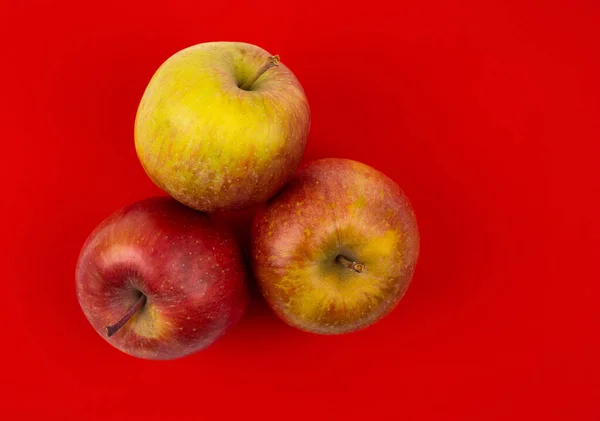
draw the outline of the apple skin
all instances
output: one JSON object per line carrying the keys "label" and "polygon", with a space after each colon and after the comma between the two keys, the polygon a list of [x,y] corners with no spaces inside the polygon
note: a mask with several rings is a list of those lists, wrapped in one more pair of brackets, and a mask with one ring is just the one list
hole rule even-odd
{"label": "apple skin", "polygon": [[[254,273],[262,293],[269,306],[286,323],[304,331],[320,334],[341,334],[357,331],[375,323],[391,312],[405,294],[410,283],[418,260],[420,240],[416,218],[408,199],[396,183],[380,172],[364,164],[346,159],[328,158],[311,162],[297,173],[280,193],[259,210],[253,222],[252,233],[252,260]],[[339,255],[364,264],[364,270],[360,273],[341,264],[336,259]]]}
{"label": "apple skin", "polygon": [[[179,358],[206,348],[220,338],[240,320],[244,313],[248,300],[246,273],[239,248],[232,234],[212,221],[208,215],[190,209],[170,198],[156,197],[143,200],[127,206],[108,217],[91,233],[81,250],[76,270],[76,290],[79,303],[85,315],[95,330],[114,347],[130,355],[144,359],[163,360]],[[106,327],[118,321],[137,301],[141,293],[147,296],[145,305],[119,330],[112,337],[107,337]]]}
{"label": "apple skin", "polygon": [[188,47],[169,57],[154,74],[141,99],[135,121],[135,145],[138,157],[145,171],[155,184],[182,203],[195,209],[207,212],[247,208],[266,200],[277,192],[295,171],[301,161],[310,127],[310,109],[304,90],[292,71],[282,63],[264,72],[249,91],[237,87],[250,78],[272,55],[256,45],[237,42],[209,42]]}

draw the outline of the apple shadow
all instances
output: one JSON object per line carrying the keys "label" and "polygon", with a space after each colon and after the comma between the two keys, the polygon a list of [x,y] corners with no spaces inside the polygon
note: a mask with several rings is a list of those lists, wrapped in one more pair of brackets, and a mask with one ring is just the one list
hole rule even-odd
{"label": "apple shadow", "polygon": [[251,237],[251,226],[254,217],[261,205],[257,205],[252,207],[238,211],[224,212],[219,212],[212,215],[217,223],[225,225],[234,235],[239,245],[243,261],[247,271],[247,284],[250,300],[245,314],[239,325],[241,329],[255,329],[250,324],[254,325],[275,324],[285,326],[269,308],[261,293],[253,272]]}

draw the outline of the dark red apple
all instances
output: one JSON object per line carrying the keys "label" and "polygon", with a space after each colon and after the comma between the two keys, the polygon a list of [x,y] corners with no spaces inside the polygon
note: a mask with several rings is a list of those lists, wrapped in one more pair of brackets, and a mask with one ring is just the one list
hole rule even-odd
{"label": "dark red apple", "polygon": [[257,213],[253,225],[253,268],[262,293],[269,305],[279,317],[289,324],[305,331],[323,334],[340,334],[359,330],[373,324],[388,314],[403,297],[412,279],[419,253],[419,236],[416,218],[408,199],[397,184],[380,172],[362,163],[343,159],[322,159],[311,163],[295,175],[282,192]]}
{"label": "dark red apple", "polygon": [[144,359],[172,359],[182,357],[203,349],[218,340],[241,319],[248,301],[246,275],[238,245],[231,232],[213,221],[209,215],[189,209],[171,198],[159,197],[137,202],[118,211],[101,223],[87,239],[80,254],[76,271],[76,288],[78,300],[85,315],[96,331],[108,342],[125,353]]}

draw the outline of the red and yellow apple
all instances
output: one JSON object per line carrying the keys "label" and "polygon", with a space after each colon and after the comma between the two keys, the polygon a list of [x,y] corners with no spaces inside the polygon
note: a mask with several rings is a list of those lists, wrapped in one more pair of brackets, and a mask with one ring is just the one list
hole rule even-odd
{"label": "red and yellow apple", "polygon": [[135,121],[135,146],[141,164],[154,183],[183,204],[201,211],[231,210],[248,207],[266,200],[277,192],[295,171],[302,157],[310,127],[310,109],[304,90],[292,71],[272,55],[258,46],[237,42],[208,42],[186,48],[169,57],[153,75],[141,99]]}
{"label": "red and yellow apple", "polygon": [[76,292],[82,310],[93,327],[106,341],[125,353],[144,359],[172,359],[182,357],[206,348],[224,335],[241,319],[248,301],[245,270],[239,248],[231,232],[212,221],[210,216],[190,209],[171,198],[158,197],[144,200],[125,207],[107,218],[90,234],[81,251],[76,270]]}
{"label": "red and yellow apple", "polygon": [[290,325],[305,331],[322,334],[340,334],[359,330],[375,323],[391,312],[405,294],[413,276],[419,253],[419,233],[415,215],[407,197],[395,182],[380,172],[362,163],[344,159],[323,159],[312,162],[296,174],[281,192],[264,206],[256,215],[252,230],[252,256],[254,273],[266,301],[278,316]]}

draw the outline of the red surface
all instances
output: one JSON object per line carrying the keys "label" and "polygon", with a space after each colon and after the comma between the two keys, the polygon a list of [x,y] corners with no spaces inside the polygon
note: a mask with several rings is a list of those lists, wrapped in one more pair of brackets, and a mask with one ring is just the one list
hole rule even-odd
{"label": "red surface", "polygon": [[[393,6],[374,1],[343,5],[330,2],[206,2],[72,2],[4,0],[0,6],[0,71],[2,216],[0,224],[2,278],[0,392],[1,419],[24,419],[27,415],[129,420],[248,419],[467,420],[521,419],[600,420],[600,297],[600,182],[600,57],[598,50],[600,7],[597,1],[513,0],[405,1]],[[204,352],[185,359],[163,363],[136,360],[110,347],[94,332],[76,304],[74,270],[78,252],[89,232],[106,216],[129,202],[160,193],[145,176],[133,150],[133,123],[137,104],[152,73],[171,53],[197,42],[226,39],[252,42],[280,55],[304,85],[312,108],[313,124],[305,160],[329,156],[355,158],[378,168],[396,180],[410,197],[419,218],[423,246],[414,281],[401,305],[387,319],[360,333],[338,337],[314,336],[289,328],[271,314],[257,296],[243,321],[230,335]]]}

